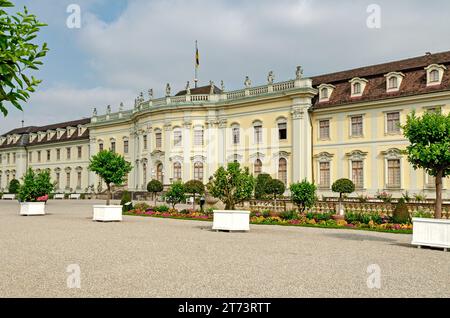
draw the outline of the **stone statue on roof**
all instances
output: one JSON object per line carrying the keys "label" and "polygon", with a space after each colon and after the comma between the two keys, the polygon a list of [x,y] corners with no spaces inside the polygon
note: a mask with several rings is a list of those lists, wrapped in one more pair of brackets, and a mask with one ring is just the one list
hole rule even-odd
{"label": "stone statue on roof", "polygon": [[98,115],[97,108],[94,108],[93,111],[93,117],[96,117]]}
{"label": "stone statue on roof", "polygon": [[109,104],[107,107],[107,114],[111,114],[111,107]]}
{"label": "stone statue on roof", "polygon": [[224,82],[225,81],[221,80],[221,90],[224,91],[225,91],[225,87]]}
{"label": "stone statue on roof", "polygon": [[246,88],[250,88],[252,84],[251,80],[250,80],[249,76],[246,76],[244,84]]}
{"label": "stone statue on roof", "polygon": [[171,93],[171,87],[169,83],[167,83],[166,88],[166,97],[170,97]]}
{"label": "stone statue on roof", "polygon": [[153,99],[153,89],[149,89],[148,92],[149,98],[150,100]]}
{"label": "stone statue on roof", "polygon": [[214,82],[212,81],[210,81],[210,95],[214,95],[215,93],[215,91],[214,87],[215,89]]}
{"label": "stone statue on roof", "polygon": [[296,79],[301,79],[303,76],[303,70],[302,66],[297,66],[296,73]]}
{"label": "stone statue on roof", "polygon": [[187,81],[186,88],[186,94],[189,95],[191,94],[190,83],[191,82]]}
{"label": "stone statue on roof", "polygon": [[272,71],[270,71],[268,75],[268,76],[267,80],[269,85],[273,84],[274,82],[274,72]]}

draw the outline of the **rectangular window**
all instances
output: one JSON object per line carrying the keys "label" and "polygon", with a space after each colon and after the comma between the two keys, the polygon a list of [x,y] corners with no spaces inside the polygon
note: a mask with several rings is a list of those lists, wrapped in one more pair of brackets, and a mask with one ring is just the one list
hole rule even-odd
{"label": "rectangular window", "polygon": [[13,153],[13,162],[15,165],[16,161],[16,153]]}
{"label": "rectangular window", "polygon": [[278,124],[279,136],[279,140],[287,140],[287,123],[280,123]]}
{"label": "rectangular window", "polygon": [[7,164],[10,164],[10,155],[8,152],[7,157]]}
{"label": "rectangular window", "polygon": [[176,131],[174,131],[174,146],[182,146],[182,132],[178,130]]}
{"label": "rectangular window", "polygon": [[38,156],[37,161],[40,162],[41,162],[41,151],[37,151],[37,158]]}
{"label": "rectangular window", "polygon": [[351,117],[351,136],[354,137],[362,137],[363,135],[363,116],[353,116],[355,117]]}
{"label": "rectangular window", "polygon": [[254,126],[255,139],[255,143],[258,144],[262,143],[263,142],[262,127],[261,125],[256,125],[258,126]]}
{"label": "rectangular window", "polygon": [[320,187],[325,188],[329,188],[330,186],[330,163],[328,162],[321,162],[320,165]]}
{"label": "rectangular window", "polygon": [[129,142],[128,140],[124,140],[124,153],[127,154],[129,153]]}
{"label": "rectangular window", "polygon": [[162,134],[161,132],[157,132],[155,135],[155,140],[156,148],[161,148],[162,146]]}
{"label": "rectangular window", "polygon": [[56,149],[56,160],[58,160],[58,162],[61,158],[61,150],[60,149]]}
{"label": "rectangular window", "polygon": [[114,142],[111,142],[111,152],[115,153],[116,151],[116,142],[112,141]]}
{"label": "rectangular window", "polygon": [[70,160],[71,158],[71,148],[66,148],[67,156],[67,160]]}
{"label": "rectangular window", "polygon": [[58,171],[56,174],[56,189],[59,189],[60,187],[60,174]]}
{"label": "rectangular window", "polygon": [[143,149],[146,150],[147,150],[148,146],[147,140],[148,141],[147,135],[143,135]]}
{"label": "rectangular window", "polygon": [[103,143],[100,143],[99,146],[99,150],[100,152],[104,150],[104,146]]}
{"label": "rectangular window", "polygon": [[80,170],[78,173],[77,171],[77,189],[81,189],[82,181],[82,174]]}
{"label": "rectangular window", "polygon": [[32,152],[30,152],[28,153],[29,159],[30,164],[32,161]]}
{"label": "rectangular window", "polygon": [[400,131],[400,113],[398,112],[394,112],[392,113],[388,113],[386,114],[387,118],[387,133],[399,133]]}
{"label": "rectangular window", "polygon": [[69,189],[70,188],[71,180],[71,176],[70,172],[66,172],[66,189]]}
{"label": "rectangular window", "polygon": [[394,160],[389,160],[387,161],[388,169],[388,187],[393,188],[399,188],[401,183],[401,182],[400,159],[392,159]]}
{"label": "rectangular window", "polygon": [[319,123],[319,136],[321,140],[326,140],[330,139],[330,121],[328,120],[321,120]]}
{"label": "rectangular window", "polygon": [[79,145],[77,149],[78,155],[78,159],[81,159],[82,157],[82,147],[80,146]]}
{"label": "rectangular window", "polygon": [[51,159],[51,151],[49,150],[47,150],[47,161],[50,161]]}
{"label": "rectangular window", "polygon": [[203,146],[204,144],[204,133],[202,129],[196,129],[198,130],[194,130],[194,145],[197,146]]}
{"label": "rectangular window", "polygon": [[364,179],[363,162],[361,161],[352,161],[352,180],[355,185],[356,188],[361,189],[364,187]]}
{"label": "rectangular window", "polygon": [[233,139],[233,144],[235,144],[236,145],[240,143],[240,128],[236,127],[234,127],[232,131],[233,135],[232,137]]}
{"label": "rectangular window", "polygon": [[436,178],[434,176],[428,175],[427,174],[427,179],[426,186],[429,188],[435,188],[436,186]]}

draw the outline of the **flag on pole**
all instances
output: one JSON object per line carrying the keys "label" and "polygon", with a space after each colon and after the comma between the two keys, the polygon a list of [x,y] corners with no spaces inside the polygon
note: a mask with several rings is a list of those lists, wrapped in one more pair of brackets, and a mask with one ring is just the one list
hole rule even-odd
{"label": "flag on pole", "polygon": [[197,40],[196,43],[196,68],[199,68],[200,64],[200,59],[198,45]]}

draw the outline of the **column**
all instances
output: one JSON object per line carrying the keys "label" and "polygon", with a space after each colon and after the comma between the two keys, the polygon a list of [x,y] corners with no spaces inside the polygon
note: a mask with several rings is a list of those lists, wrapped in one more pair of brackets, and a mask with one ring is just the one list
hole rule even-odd
{"label": "column", "polygon": [[183,143],[184,150],[182,168],[183,166],[182,177],[184,182],[186,182],[192,179],[191,172],[191,165],[192,167],[191,158],[191,150],[193,146],[191,135],[192,135],[192,123],[190,120],[186,120],[184,124]]}
{"label": "column", "polygon": [[221,166],[225,166],[226,162],[226,145],[227,127],[228,123],[226,119],[223,119],[219,121],[218,142],[218,165]]}
{"label": "column", "polygon": [[164,179],[164,184],[166,185],[170,184],[171,168],[170,162],[171,150],[171,144],[172,126],[169,122],[164,125],[164,150],[163,150],[165,154],[163,163],[164,165],[163,169]]}
{"label": "column", "polygon": [[291,166],[292,168],[292,182],[300,182],[305,179],[310,182],[312,182],[312,142],[311,138],[312,134],[311,129],[311,120],[309,112],[309,108],[312,106],[310,98],[294,98],[294,102],[292,108],[292,140],[293,144],[292,146],[293,150]]}
{"label": "column", "polygon": [[[88,146],[88,153],[89,159],[93,157],[95,155],[96,151],[96,137],[91,137],[90,140],[90,142]],[[89,170],[88,173],[88,187],[92,185],[94,185],[94,189],[96,189],[97,184],[96,177],[95,173]]]}

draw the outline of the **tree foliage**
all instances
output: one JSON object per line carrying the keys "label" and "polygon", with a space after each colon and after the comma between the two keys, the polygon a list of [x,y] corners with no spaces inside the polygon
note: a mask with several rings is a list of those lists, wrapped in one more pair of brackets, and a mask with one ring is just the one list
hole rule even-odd
{"label": "tree foliage", "polygon": [[270,179],[266,185],[265,189],[265,193],[272,196],[275,200],[277,197],[278,196],[283,195],[286,189],[286,188],[285,184],[281,181],[276,179]]}
{"label": "tree foliage", "polygon": [[185,188],[183,183],[178,181],[172,184],[167,192],[165,193],[164,198],[165,198],[167,202],[171,204],[174,209],[177,203],[178,204],[184,200],[185,200]]}
{"label": "tree foliage", "polygon": [[355,185],[352,180],[347,179],[343,178],[345,179],[340,179],[335,182],[332,186],[332,191],[340,194],[340,198],[342,199],[342,195],[345,194],[350,194],[354,192],[355,190]]}
{"label": "tree foliage", "polygon": [[50,173],[48,170],[46,170],[37,174],[30,168],[27,172],[23,178],[23,183],[20,187],[19,192],[19,197],[20,201],[25,202],[35,202],[39,198],[50,194],[54,189],[54,183],[51,182]]}
{"label": "tree foliage", "polygon": [[203,195],[205,192],[205,187],[203,183],[201,181],[197,180],[190,180],[184,184],[185,192],[186,193],[188,194],[192,194],[194,199],[193,204],[193,208],[195,211],[195,203],[196,195]]}
{"label": "tree foliage", "polygon": [[267,193],[266,189],[268,184],[272,179],[272,178],[269,174],[263,173],[259,174],[256,178],[255,191],[255,199],[259,200],[264,199],[264,198]]}
{"label": "tree foliage", "polygon": [[295,183],[290,186],[292,200],[299,208],[302,213],[308,208],[313,207],[317,200],[316,193],[317,189],[315,185],[305,180],[299,183]]}
{"label": "tree foliage", "polygon": [[164,185],[158,180],[151,180],[147,185],[147,191],[150,193],[152,193],[152,196],[155,201],[155,206],[156,204],[156,195],[164,190]]}
{"label": "tree foliage", "polygon": [[107,192],[108,196],[107,201],[107,205],[110,205],[111,195],[111,185],[121,186],[124,182],[125,178],[132,169],[131,164],[124,159],[124,157],[109,150],[104,150],[95,155],[90,160],[89,170],[96,173],[105,183],[107,186]]}
{"label": "tree foliage", "polygon": [[17,194],[19,190],[20,186],[20,182],[16,179],[12,179],[9,184],[8,188],[8,192],[11,194]]}
{"label": "tree foliage", "polygon": [[223,166],[219,168],[211,179],[207,186],[208,191],[216,198],[220,199],[226,206],[226,210],[234,210],[236,205],[237,204],[251,198],[254,190],[255,181],[248,168],[242,169],[241,168],[239,163],[229,163],[226,170]]}
{"label": "tree foliage", "polygon": [[416,117],[415,112],[408,116],[406,125],[402,127],[406,138],[411,142],[406,151],[408,157],[408,161],[413,165],[414,169],[424,169],[430,175],[436,177],[436,205],[435,218],[441,218],[442,214],[442,179],[450,175],[450,114],[444,115],[438,112],[427,112],[421,117]]}
{"label": "tree foliage", "polygon": [[29,13],[26,6],[23,12],[19,12],[15,15],[11,15],[6,12],[5,8],[15,7],[13,3],[7,0],[0,0],[0,110],[5,116],[9,113],[4,103],[8,102],[21,111],[22,109],[21,103],[26,102],[30,97],[30,93],[35,92],[35,88],[42,82],[33,76],[30,77],[29,71],[35,71],[43,64],[41,60],[45,57],[48,51],[46,42],[41,46],[33,42],[42,27],[47,26],[39,21],[36,16]]}

